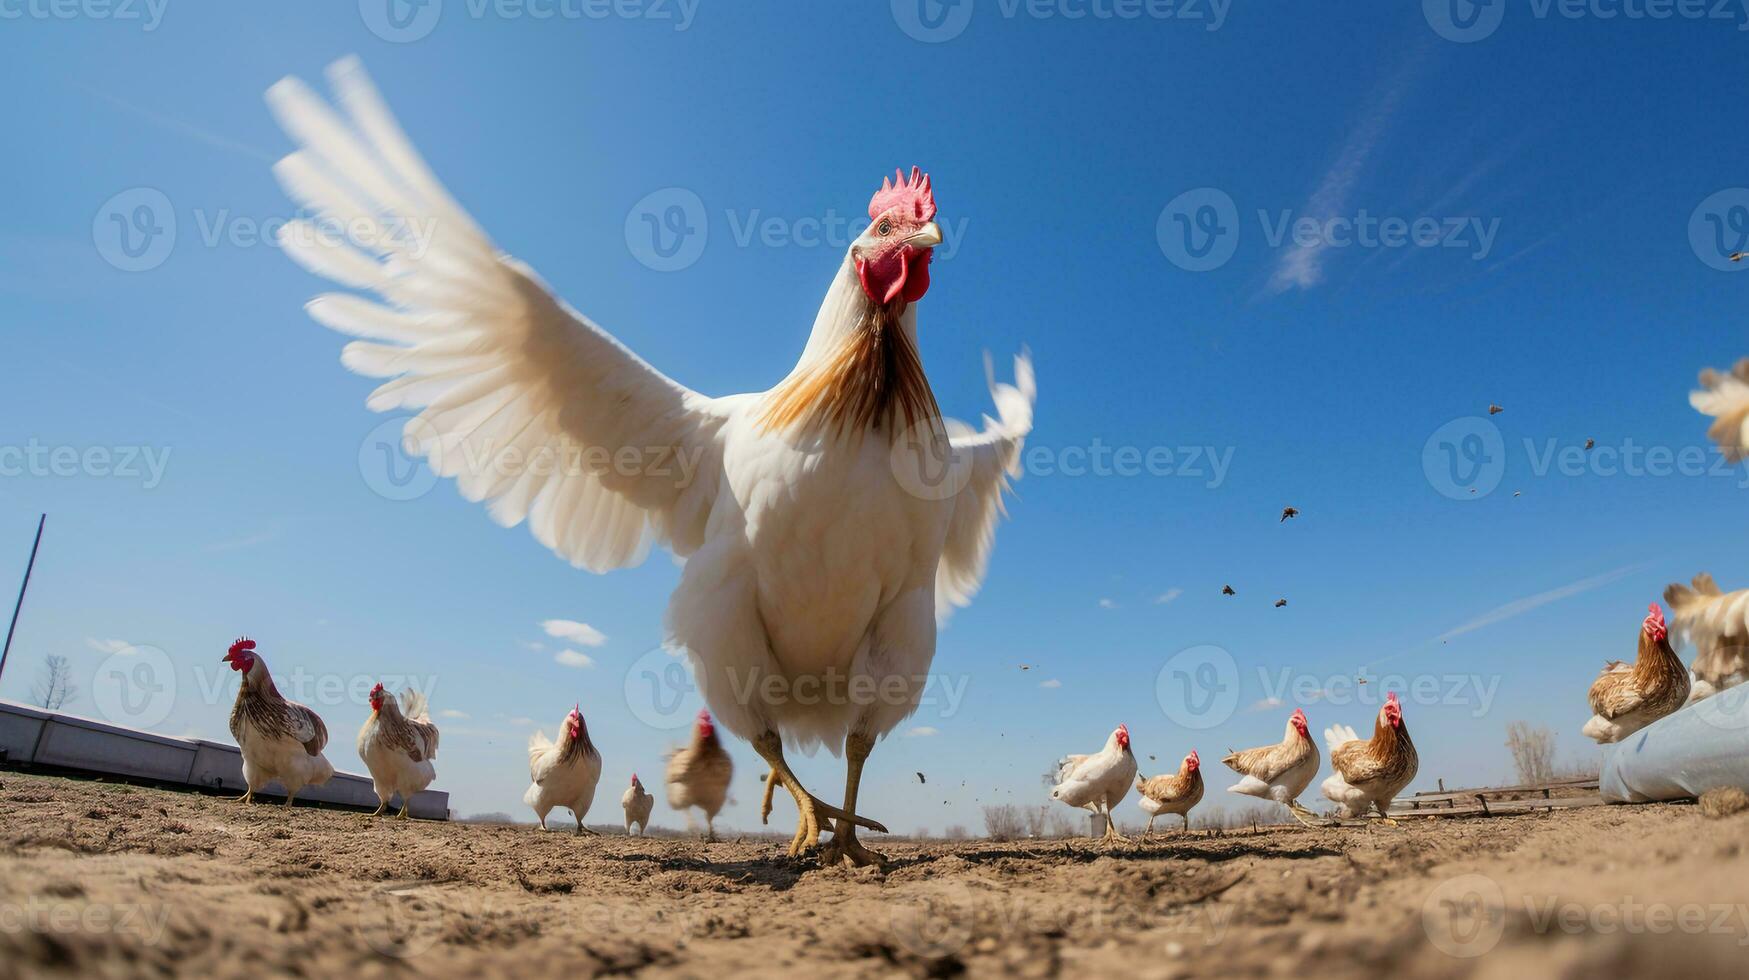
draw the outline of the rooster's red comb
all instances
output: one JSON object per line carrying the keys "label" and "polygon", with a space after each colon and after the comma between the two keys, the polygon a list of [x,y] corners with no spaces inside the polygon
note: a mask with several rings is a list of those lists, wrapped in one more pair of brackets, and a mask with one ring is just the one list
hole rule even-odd
{"label": "rooster's red comb", "polygon": [[235,657],[239,652],[252,651],[256,648],[256,642],[246,637],[239,637],[230,647],[228,653],[228,657]]}
{"label": "rooster's red comb", "polygon": [[1656,602],[1649,605],[1649,613],[1643,624],[1643,631],[1655,641],[1663,640],[1667,635],[1667,629],[1661,607]]}
{"label": "rooster's red comb", "polygon": [[869,206],[869,215],[872,220],[896,206],[904,205],[916,220],[923,221],[933,220],[937,212],[929,176],[914,166],[908,180],[900,169],[895,171],[895,178],[883,179],[883,187],[872,196]]}

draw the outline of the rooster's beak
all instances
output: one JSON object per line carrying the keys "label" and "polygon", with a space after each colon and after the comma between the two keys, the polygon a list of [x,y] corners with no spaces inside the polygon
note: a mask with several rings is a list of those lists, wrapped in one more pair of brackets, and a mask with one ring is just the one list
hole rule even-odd
{"label": "rooster's beak", "polygon": [[942,243],[943,239],[941,230],[935,222],[928,222],[916,233],[905,240],[905,244],[921,249],[932,248]]}

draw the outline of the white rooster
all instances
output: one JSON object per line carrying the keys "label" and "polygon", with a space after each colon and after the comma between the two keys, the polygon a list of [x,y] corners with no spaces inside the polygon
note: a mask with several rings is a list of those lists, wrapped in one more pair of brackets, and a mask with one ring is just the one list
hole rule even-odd
{"label": "white rooster", "polygon": [[[329,227],[357,229],[354,244],[338,243],[307,222],[290,222],[279,237],[288,254],[316,274],[383,297],[381,304],[352,295],[322,295],[308,306],[313,319],[363,340],[348,345],[341,362],[358,373],[390,379],[366,403],[376,411],[422,410],[405,428],[405,443],[506,526],[527,520],[536,538],[575,566],[599,572],[638,564],[656,541],[686,560],[666,618],[672,644],[686,649],[704,700],[728,730],[750,741],[799,808],[791,854],[817,844],[824,820],[837,820],[825,860],[875,864],[881,857],[857,843],[854,827],[885,828],[855,813],[862,767],[876,740],[914,712],[934,656],[938,618],[971,600],[983,577],[1005,489],[1031,427],[1035,387],[1029,358],[1016,358],[1014,385],[991,383],[999,415],[977,433],[942,419],[918,352],[917,308],[929,285],[932,248],[942,240],[930,180],[918,171],[884,183],[869,204],[870,222],[838,264],[796,367],[770,391],[712,399],[672,381],[553,295],[530,268],[502,253],[440,185],[401,131],[356,60],[346,59],[329,71],[344,119],[295,78],[279,81],[266,94],[270,109],[300,148],[274,166],[283,188]],[[809,794],[784,760],[784,746],[809,751],[822,744],[849,757],[844,807],[832,807]],[[733,327],[759,339],[791,328],[749,312]]]}
{"label": "white rooster", "polygon": [[533,809],[544,831],[547,814],[553,809],[562,806],[571,810],[577,822],[577,834],[589,833],[583,822],[592,802],[602,769],[602,760],[588,733],[587,725],[577,704],[562,722],[557,743],[549,739],[538,730],[529,737],[530,784],[523,801]]}
{"label": "white rooster", "polygon": [[357,743],[358,752],[370,773],[380,805],[371,816],[381,816],[395,795],[401,796],[402,806],[397,815],[402,820],[408,818],[412,796],[428,787],[435,777],[434,761],[439,743],[438,729],[431,723],[426,698],[414,689],[404,690],[400,702],[388,694],[379,682],[370,692],[369,701],[372,711],[360,731]]}
{"label": "white rooster", "polygon": [[621,802],[625,817],[625,826],[628,836],[632,833],[633,824],[637,825],[639,835],[646,834],[654,803],[654,797],[644,787],[636,773],[633,773],[629,786],[622,796]]}
{"label": "white rooster", "polygon": [[1060,762],[1056,776],[1058,781],[1050,796],[1071,806],[1088,809],[1105,817],[1105,839],[1121,839],[1115,828],[1111,812],[1123,799],[1136,779],[1137,763],[1130,747],[1130,736],[1126,725],[1121,724],[1111,733],[1101,751],[1090,755],[1071,755]]}
{"label": "white rooster", "polygon": [[223,661],[244,675],[229,720],[229,729],[237,740],[242,757],[246,792],[238,800],[252,803],[254,792],[273,781],[279,781],[286,790],[285,806],[290,807],[297,793],[306,786],[325,784],[335,771],[323,754],[329,735],[323,720],[309,707],[287,700],[279,693],[253,639],[240,638],[231,645]]}

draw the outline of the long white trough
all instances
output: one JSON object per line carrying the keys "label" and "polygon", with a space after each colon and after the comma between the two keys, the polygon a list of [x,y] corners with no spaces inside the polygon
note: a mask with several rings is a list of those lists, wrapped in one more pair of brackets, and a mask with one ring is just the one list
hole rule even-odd
{"label": "long white trough", "polygon": [[[244,790],[241,753],[236,746],[200,739],[165,736],[62,713],[50,712],[0,699],[0,755],[11,765],[46,767],[240,793]],[[338,771],[328,783],[300,791],[299,800],[373,809],[379,804],[368,777]],[[448,792],[426,790],[413,797],[410,813],[422,819],[448,819]],[[259,795],[283,798],[283,790],[273,783]]]}
{"label": "long white trough", "polygon": [[1715,788],[1734,787],[1749,791],[1749,685],[1741,685],[1689,705],[1617,743],[1604,746],[1599,791],[1609,802],[1647,802],[1690,798]]}

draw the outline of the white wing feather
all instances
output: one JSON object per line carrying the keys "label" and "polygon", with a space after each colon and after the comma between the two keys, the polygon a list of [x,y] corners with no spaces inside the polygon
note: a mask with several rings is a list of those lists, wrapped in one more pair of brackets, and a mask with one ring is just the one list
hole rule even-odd
{"label": "white wing feather", "polygon": [[1334,724],[1325,730],[1326,745],[1329,751],[1334,752],[1338,747],[1351,741],[1359,740],[1358,734],[1353,727],[1341,724]]}
{"label": "white wing feather", "polygon": [[286,78],[267,91],[267,102],[281,125],[301,147],[273,168],[288,194],[323,220],[322,228],[356,229],[353,242],[337,242],[307,221],[287,224],[279,237],[288,254],[311,271],[346,286],[378,292],[388,305],[349,295],[318,296],[307,308],[316,321],[362,340],[347,345],[341,361],[353,372],[390,379],[366,403],[374,411],[422,409],[403,431],[407,451],[425,457],[435,472],[454,479],[465,498],[488,502],[492,517],[507,527],[528,519],[535,538],[574,565],[598,572],[640,563],[656,540],[685,556],[701,544],[721,465],[717,432],[726,415],[716,402],[673,382],[554,296],[528,267],[502,254],[439,184],[391,116],[357,60],[348,57],[328,70],[344,120],[297,79]]}
{"label": "white wing feather", "polygon": [[1691,406],[1714,420],[1707,433],[1720,447],[1727,460],[1734,462],[1749,456],[1749,360],[1741,361],[1727,374],[1709,368],[1701,373],[1699,381],[1702,387],[1690,393]]}
{"label": "white wing feather", "polygon": [[999,418],[985,417],[983,431],[953,436],[951,445],[957,465],[969,466],[967,481],[954,497],[954,510],[937,572],[936,589],[936,613],[938,621],[946,621],[954,608],[968,605],[981,586],[994,540],[997,521],[1005,512],[1002,498],[1012,479],[1021,475],[1021,453],[1032,423],[1036,384],[1029,352],[1024,351],[1015,358],[1015,383],[995,383],[988,356],[985,365]]}

